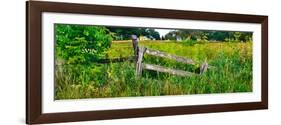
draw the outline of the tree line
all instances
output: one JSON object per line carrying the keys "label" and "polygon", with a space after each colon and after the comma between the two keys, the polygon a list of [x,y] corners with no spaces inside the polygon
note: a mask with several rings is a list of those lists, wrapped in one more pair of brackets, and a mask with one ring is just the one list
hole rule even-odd
{"label": "tree line", "polygon": [[178,40],[178,39],[183,40],[187,40],[206,41],[219,41],[224,42],[222,41],[230,42],[228,41],[237,42],[245,42],[252,41],[252,32],[247,32],[229,31],[215,31],[197,30],[174,30],[176,31],[172,31],[165,35],[165,37],[161,39],[168,40]]}
{"label": "tree line", "polygon": [[110,30],[109,31],[113,33],[113,39],[116,40],[130,40],[132,34],[139,36],[137,37],[144,36],[148,38],[148,39],[155,40],[175,40],[179,41],[184,40],[208,41],[218,41],[222,42],[224,41],[243,42],[252,41],[252,32],[248,32],[230,31],[221,31],[201,30],[184,29],[176,30],[172,30],[164,36],[160,36],[159,32],[152,28],[143,28],[123,27],[105,27]]}
{"label": "tree line", "polygon": [[160,40],[160,34],[152,28],[138,28],[122,27],[105,27],[108,29],[113,33],[113,39],[116,40],[129,40],[131,39],[131,35],[134,35],[132,34],[139,36],[137,37],[144,36],[145,36],[150,39]]}

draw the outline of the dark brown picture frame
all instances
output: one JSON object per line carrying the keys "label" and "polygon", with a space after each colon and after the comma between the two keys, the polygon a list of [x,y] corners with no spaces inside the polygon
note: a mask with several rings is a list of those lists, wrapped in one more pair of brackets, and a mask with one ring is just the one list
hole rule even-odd
{"label": "dark brown picture frame", "polygon": [[[268,109],[268,17],[255,15],[235,14],[191,11],[169,10],[145,8],[110,6],[95,5],[83,4],[65,3],[49,2],[27,1],[26,4],[26,56],[26,123],[29,124],[44,123],[67,122],[94,120],[111,119],[155,116],[176,115],[186,114],[207,113],[214,112],[237,111],[247,110]],[[197,105],[191,106],[182,106],[166,107],[150,108],[128,109],[112,110],[92,111],[57,113],[42,113],[42,71],[42,30],[41,32],[42,24],[42,12],[53,12],[66,13],[87,14],[110,15],[121,16],[144,17],[179,19],[195,20],[214,21],[232,22],[255,23],[261,24],[262,38],[262,50],[261,54],[262,58],[262,66],[261,68],[262,72],[261,76],[262,94],[262,101],[260,102],[237,103],[225,104]]]}

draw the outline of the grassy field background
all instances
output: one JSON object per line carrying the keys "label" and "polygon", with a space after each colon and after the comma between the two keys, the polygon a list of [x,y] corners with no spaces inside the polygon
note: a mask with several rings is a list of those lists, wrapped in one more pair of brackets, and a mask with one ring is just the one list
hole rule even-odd
{"label": "grassy field background", "polygon": [[[149,48],[154,49],[184,57],[193,59],[196,63],[196,65],[190,65],[178,63],[172,60],[144,55],[144,63],[155,64],[176,69],[185,70],[191,72],[197,72],[200,65],[205,59],[208,61],[209,65],[216,67],[215,69],[209,70],[204,74],[199,76],[185,77],[178,76],[152,71],[144,70],[142,75],[139,79],[135,77],[135,66],[134,62],[127,61],[119,63],[111,63],[103,64],[94,62],[86,65],[81,64],[77,65],[56,65],[55,72],[55,99],[72,99],[91,98],[114,97],[143,96],[179,95],[196,94],[223,93],[246,92],[252,92],[252,42],[209,42],[191,45],[187,45],[176,41],[140,41],[140,46],[144,46]],[[134,55],[131,41],[116,41],[111,44],[110,49],[105,52],[106,58],[126,57]]]}

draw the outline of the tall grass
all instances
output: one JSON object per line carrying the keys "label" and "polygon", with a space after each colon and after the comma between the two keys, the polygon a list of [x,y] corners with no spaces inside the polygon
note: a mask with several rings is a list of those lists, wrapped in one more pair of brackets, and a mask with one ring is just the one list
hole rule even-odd
{"label": "tall grass", "polygon": [[[217,68],[207,71],[205,74],[191,77],[183,77],[152,71],[144,70],[142,76],[138,78],[135,75],[135,65],[133,62],[111,63],[106,64],[94,63],[87,65],[57,65],[55,72],[55,99],[72,99],[91,98],[114,97],[143,96],[177,95],[188,94],[230,93],[237,92],[252,92],[252,42],[242,43],[208,43],[189,45],[177,42],[143,41],[139,45],[154,49],[155,49],[188,58],[191,58],[198,63],[195,65],[188,65],[179,63],[172,60],[145,55],[144,62],[182,70],[186,70],[192,72],[197,72],[200,64],[206,59],[208,63]],[[108,58],[125,57],[133,55],[132,42],[113,42],[110,49],[105,53]]]}

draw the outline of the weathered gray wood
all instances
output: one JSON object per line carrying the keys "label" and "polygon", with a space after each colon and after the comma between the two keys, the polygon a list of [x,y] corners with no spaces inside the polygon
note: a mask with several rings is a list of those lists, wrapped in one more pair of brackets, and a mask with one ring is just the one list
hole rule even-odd
{"label": "weathered gray wood", "polygon": [[201,64],[200,69],[200,74],[202,74],[206,72],[208,68],[208,64],[206,60]]}
{"label": "weathered gray wood", "polygon": [[[182,76],[190,76],[197,75],[197,74],[185,71],[168,68],[163,67],[158,65],[147,64],[143,64],[142,61],[143,61],[143,57],[145,53],[149,55],[161,57],[175,60],[178,62],[184,63],[187,64],[193,64],[194,66],[195,62],[191,59],[185,58],[170,54],[156,50],[150,49],[143,47],[138,47],[138,39],[136,35],[131,35],[134,52],[134,56],[136,60],[136,76],[140,76],[142,74],[142,70],[144,69],[153,70],[160,72],[170,73],[170,74]],[[202,74],[207,71],[207,69],[212,67],[213,66],[208,66],[208,64],[206,60],[205,61],[200,67],[200,74]]]}
{"label": "weathered gray wood", "polygon": [[148,49],[147,47],[146,53],[150,55],[162,57],[172,59],[177,61],[180,62],[187,64],[195,64],[195,62],[191,59],[189,59],[185,58],[170,54],[156,50]]}
{"label": "weathered gray wood", "polygon": [[137,60],[138,54],[138,39],[136,35],[133,35],[131,36],[133,45],[134,53],[134,54]]}
{"label": "weathered gray wood", "polygon": [[136,63],[136,75],[139,76],[142,74],[142,64],[143,56],[146,50],[147,49],[143,47],[139,47],[138,52],[138,57]]}
{"label": "weathered gray wood", "polygon": [[169,68],[163,67],[158,65],[146,64],[143,63],[142,65],[143,69],[153,70],[156,71],[160,72],[169,73],[174,75],[185,76],[185,77],[188,76],[193,76],[197,74],[195,74],[190,72],[179,70]]}

